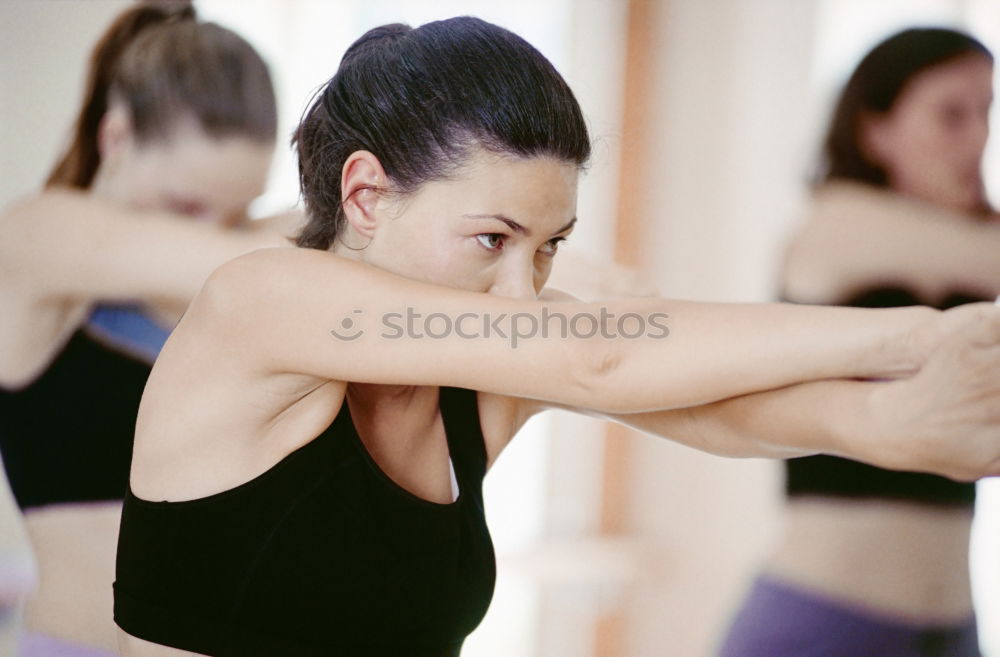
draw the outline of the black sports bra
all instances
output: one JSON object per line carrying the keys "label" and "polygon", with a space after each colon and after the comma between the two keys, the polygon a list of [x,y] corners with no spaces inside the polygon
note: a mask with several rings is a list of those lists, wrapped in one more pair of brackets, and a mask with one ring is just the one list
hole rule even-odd
{"label": "black sports bra", "polygon": [[[791,497],[813,495],[853,498],[886,498],[942,505],[972,506],[975,501],[975,485],[925,473],[892,471],[847,459],[825,455],[819,455],[786,460],[786,492]],[[985,299],[957,291],[943,295],[940,299],[924,302],[905,287],[884,286],[861,290],[839,305],[875,308],[923,305],[944,309]]]}
{"label": "black sports bra", "polygon": [[291,656],[344,656],[451,657],[457,655],[466,636],[479,624],[491,600],[495,576],[495,558],[483,511],[482,482],[487,467],[474,390],[440,388],[440,408],[460,493],[455,503],[439,504],[420,499],[396,484],[377,466],[358,436],[346,402],[328,429],[261,475],[233,489],[187,502],[142,501],[129,493],[124,502],[115,585],[115,622],[129,634],[152,642],[218,657]]}
{"label": "black sports bra", "polygon": [[77,329],[43,374],[25,387],[17,389],[0,388],[0,448],[8,478],[18,504],[23,509],[58,503],[121,500],[126,492],[137,410],[151,365],[124,354],[90,334],[87,328]]}

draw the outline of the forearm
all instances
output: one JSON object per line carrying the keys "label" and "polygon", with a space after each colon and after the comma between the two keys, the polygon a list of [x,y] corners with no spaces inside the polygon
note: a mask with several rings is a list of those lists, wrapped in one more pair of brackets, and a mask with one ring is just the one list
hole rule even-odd
{"label": "forearm", "polygon": [[[997,402],[997,379],[993,353],[961,372],[947,353],[915,377],[887,382],[837,380],[810,382],[679,410],[607,416],[637,429],[681,442],[702,450],[726,456],[788,458],[822,453],[845,457],[888,469],[929,472],[965,481],[1000,474],[1000,444],[997,439],[997,428],[1000,424],[1000,406]],[[938,353],[952,349],[956,341]]]}
{"label": "forearm", "polygon": [[826,380],[799,384],[727,399],[691,408],[605,416],[644,432],[676,441],[701,450],[725,456],[787,458],[825,453],[879,461],[879,428],[872,411],[872,393],[876,386],[888,384],[845,380]]}
{"label": "forearm", "polygon": [[[838,378],[895,376],[917,370],[927,349],[915,328],[919,323],[936,320],[936,311],[924,308],[869,310],[783,304],[711,304],[661,300],[650,302],[650,307],[661,307],[668,315],[669,335],[659,340],[612,340],[608,348],[613,352],[604,385],[609,394],[618,389],[627,390],[635,410],[664,410],[671,406],[670,400],[683,399],[684,403],[673,402],[673,406],[690,406],[809,381]],[[679,390],[657,402],[657,389],[671,386],[670,380]]]}

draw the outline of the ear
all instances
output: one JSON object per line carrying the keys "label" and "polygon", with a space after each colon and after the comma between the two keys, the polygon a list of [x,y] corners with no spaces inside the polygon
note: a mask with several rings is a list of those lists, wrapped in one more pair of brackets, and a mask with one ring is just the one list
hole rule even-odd
{"label": "ear", "polygon": [[376,210],[379,200],[379,191],[387,187],[387,177],[378,158],[369,151],[356,151],[347,158],[343,167],[341,184],[342,204],[345,217],[355,231],[366,237],[372,237],[377,221]]}
{"label": "ear", "polygon": [[98,125],[97,142],[102,163],[112,161],[119,156],[130,145],[133,138],[133,130],[130,113],[122,104],[116,103],[111,106],[102,117]]}
{"label": "ear", "polygon": [[894,152],[892,122],[889,113],[865,112],[859,117],[858,136],[858,145],[862,155],[872,163],[884,168]]}

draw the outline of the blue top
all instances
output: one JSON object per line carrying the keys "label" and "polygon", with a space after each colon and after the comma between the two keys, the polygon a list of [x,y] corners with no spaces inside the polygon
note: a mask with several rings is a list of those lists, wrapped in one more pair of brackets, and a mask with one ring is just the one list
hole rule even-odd
{"label": "blue top", "polygon": [[132,303],[117,304],[105,303],[95,307],[86,323],[93,334],[101,336],[106,342],[112,344],[123,351],[137,355],[148,362],[154,361],[170,333],[171,329],[154,320],[145,312],[140,304]]}

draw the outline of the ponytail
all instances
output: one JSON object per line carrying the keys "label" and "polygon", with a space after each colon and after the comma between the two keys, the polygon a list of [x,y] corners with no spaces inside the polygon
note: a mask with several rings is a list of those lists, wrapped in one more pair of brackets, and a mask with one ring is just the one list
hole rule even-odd
{"label": "ponytail", "polygon": [[88,188],[92,182],[100,162],[98,143],[98,130],[100,122],[108,108],[109,91],[122,54],[139,33],[150,26],[171,20],[194,19],[195,15],[193,7],[187,2],[170,3],[143,3],[122,13],[106,31],[92,52],[89,65],[83,104],[76,120],[70,145],[51,172],[45,186],[61,185],[79,188]]}
{"label": "ponytail", "polygon": [[142,2],[120,15],[101,38],[91,55],[83,105],[77,119],[69,147],[49,175],[46,186],[61,185],[85,189],[92,184],[101,162],[98,141],[99,124],[111,105],[121,103],[130,114],[132,132],[138,142],[169,138],[179,119],[190,118],[210,137],[243,136],[265,143],[275,141],[278,111],[268,67],[251,45],[235,33],[216,24],[199,22],[189,1]]}

